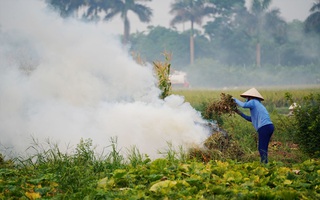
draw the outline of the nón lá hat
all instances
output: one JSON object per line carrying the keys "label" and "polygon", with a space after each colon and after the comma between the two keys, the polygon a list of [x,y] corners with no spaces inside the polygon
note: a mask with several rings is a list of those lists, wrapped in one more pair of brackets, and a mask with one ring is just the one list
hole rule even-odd
{"label": "n\u00f3n l\u00e1 hat", "polygon": [[248,90],[240,95],[242,97],[252,97],[257,98],[263,101],[264,99],[260,93],[254,88],[252,88]]}

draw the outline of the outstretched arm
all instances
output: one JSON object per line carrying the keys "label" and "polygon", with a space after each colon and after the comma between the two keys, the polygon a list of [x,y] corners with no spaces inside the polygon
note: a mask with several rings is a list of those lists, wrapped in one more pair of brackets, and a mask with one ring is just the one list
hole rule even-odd
{"label": "outstretched arm", "polygon": [[251,116],[248,116],[243,113],[242,112],[238,110],[237,113],[246,120],[250,122],[251,122]]}
{"label": "outstretched arm", "polygon": [[238,106],[243,107],[245,106],[245,102],[243,102],[235,98],[233,98],[235,102]]}
{"label": "outstretched arm", "polygon": [[[250,122],[251,122],[251,116],[248,116],[243,113],[239,110],[237,110],[237,114],[238,114],[246,120]],[[239,100],[235,98],[233,98],[237,105],[241,107],[245,107],[245,103],[240,101],[241,100]]]}

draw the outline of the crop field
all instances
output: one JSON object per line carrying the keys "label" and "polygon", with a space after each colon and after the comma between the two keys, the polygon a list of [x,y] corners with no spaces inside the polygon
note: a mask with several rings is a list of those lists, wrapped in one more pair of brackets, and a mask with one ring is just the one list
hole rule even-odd
{"label": "crop field", "polygon": [[[269,147],[269,164],[260,164],[257,149],[257,135],[251,124],[245,121],[236,115],[228,115],[222,116],[218,119],[207,119],[218,121],[220,127],[228,133],[228,139],[214,133],[207,141],[207,149],[169,150],[163,154],[163,158],[151,160],[148,155],[141,154],[138,149],[133,148],[125,159],[119,152],[116,139],[111,140],[110,145],[112,151],[105,155],[96,154],[91,140],[81,140],[73,153],[64,153],[55,145],[45,148],[35,145],[35,153],[26,158],[17,157],[9,159],[0,153],[0,199],[6,200],[15,199],[117,199],[211,199],[280,199],[286,200],[299,199],[320,199],[320,158],[310,156],[300,149],[293,136],[295,132],[295,121],[294,116],[288,116],[290,102],[287,97],[298,103],[302,102],[305,96],[311,94],[320,94],[320,87],[292,89],[270,88],[258,89],[265,99],[264,103],[269,111],[276,128]],[[215,99],[219,99],[221,93],[229,94],[240,99],[240,94],[245,90],[202,90],[188,89],[186,90],[173,90],[173,94],[181,95],[197,110],[203,114],[208,103]]]}
{"label": "crop field", "polygon": [[[291,93],[293,100],[297,102],[302,100],[303,97],[311,93],[318,94],[320,93],[320,86],[315,86],[311,87],[300,87],[290,88],[292,87],[284,88],[280,87],[266,88],[258,89],[265,99],[263,103],[268,109],[269,112],[275,109],[280,112],[288,112],[288,107],[290,106],[290,102],[285,98],[287,93]],[[202,109],[201,107],[207,102],[213,99],[218,99],[221,93],[229,94],[241,100],[240,94],[247,90],[248,88],[244,89],[226,89],[220,90],[198,89],[192,90],[194,89],[174,89],[173,92],[174,93],[185,97],[185,101],[190,102],[191,105],[197,109]]]}

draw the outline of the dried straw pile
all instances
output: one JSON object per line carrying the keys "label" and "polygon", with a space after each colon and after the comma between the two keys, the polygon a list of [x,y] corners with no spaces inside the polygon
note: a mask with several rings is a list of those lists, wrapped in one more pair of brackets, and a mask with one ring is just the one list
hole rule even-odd
{"label": "dried straw pile", "polygon": [[[211,160],[220,160],[235,159],[239,160],[244,154],[244,152],[237,141],[233,140],[231,136],[227,133],[228,137],[222,130],[214,133],[204,141],[204,144],[202,148],[193,148],[189,150],[189,154],[191,158],[199,159],[204,162],[207,162]],[[233,99],[231,95],[222,93],[220,95],[220,100],[210,102],[207,106],[204,114],[207,119],[212,119],[216,120],[218,118],[222,115],[227,115],[231,116],[235,114],[238,110],[237,111],[237,106]]]}
{"label": "dried straw pile", "polygon": [[234,114],[238,111],[237,106],[232,97],[230,94],[221,93],[220,96],[220,100],[215,101],[211,101],[207,106],[204,114],[206,118],[211,119],[215,117],[220,116],[223,114],[227,114],[230,116]]}

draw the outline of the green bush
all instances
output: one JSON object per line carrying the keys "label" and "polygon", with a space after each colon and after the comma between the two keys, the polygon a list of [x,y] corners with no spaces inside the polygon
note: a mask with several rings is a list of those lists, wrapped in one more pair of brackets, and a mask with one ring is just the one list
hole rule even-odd
{"label": "green bush", "polygon": [[296,119],[298,130],[295,135],[296,142],[298,143],[300,147],[303,151],[311,156],[316,157],[320,157],[320,145],[319,147],[320,141],[320,94],[311,94],[303,98],[303,100],[295,110],[294,115]]}

